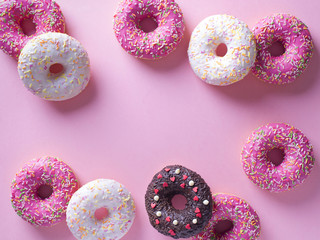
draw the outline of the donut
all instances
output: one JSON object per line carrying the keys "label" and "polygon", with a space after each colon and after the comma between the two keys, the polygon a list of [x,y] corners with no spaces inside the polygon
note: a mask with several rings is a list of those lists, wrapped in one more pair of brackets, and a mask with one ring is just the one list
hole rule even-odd
{"label": "donut", "polygon": [[[200,233],[209,221],[212,215],[213,201],[212,202],[211,192],[209,187],[199,174],[180,165],[174,165],[170,166],[167,166],[157,173],[156,173],[148,187],[145,196],[145,205],[151,225],[159,232],[165,235],[175,238],[188,238],[197,234]],[[171,201],[174,196],[182,194],[186,198],[187,202],[184,209],[180,210],[174,208]]]}
{"label": "donut", "polygon": [[[11,185],[11,202],[14,209],[20,217],[35,226],[51,226],[65,219],[67,205],[72,195],[78,188],[78,181],[75,176],[75,175],[69,166],[57,158],[48,156],[35,159],[27,163],[16,175]],[[48,197],[43,199],[38,193],[38,190],[43,186],[49,186],[52,190],[52,194]]]}
{"label": "donut", "polygon": [[[129,230],[135,218],[135,206],[134,201],[129,191],[121,184],[113,180],[107,179],[97,179],[86,184],[79,189],[72,197],[67,209],[67,224],[71,232],[72,232],[76,239],[90,240],[95,239],[104,240],[111,239],[116,240],[122,238]],[[109,214],[101,220],[98,220],[95,216],[95,211],[101,208],[106,208]]]}
{"label": "donut", "polygon": [[[158,59],[166,56],[174,50],[182,40],[185,28],[183,20],[183,15],[179,6],[174,0],[122,0],[119,5],[114,18],[114,22],[113,26],[116,37],[122,48],[130,54],[138,58],[149,59]],[[153,31],[148,33],[140,29],[140,22],[146,18],[153,18],[157,23],[157,28]]]}
{"label": "donut", "polygon": [[[311,36],[307,26],[299,19],[289,14],[274,14],[259,21],[253,29],[253,33],[257,44],[257,55],[255,63],[251,71],[260,79],[268,83],[277,84],[279,85],[293,82],[307,67],[313,54],[313,44]],[[272,56],[268,48],[275,42],[280,42],[286,51],[280,56]]]}
{"label": "donut", "polygon": [[[314,164],[313,148],[306,136],[301,131],[294,127],[283,123],[271,123],[256,129],[249,137],[242,150],[241,157],[244,170],[249,179],[259,187],[274,192],[280,192],[289,190],[303,182],[309,174]],[[268,160],[268,152],[273,149],[278,149],[282,150],[284,154],[284,158],[281,164],[277,166]]]}
{"label": "donut", "polygon": [[[67,100],[76,96],[86,87],[90,78],[90,67],[88,54],[79,41],[63,33],[56,33],[52,32],[39,35],[28,42],[21,52],[18,62],[18,70],[20,77],[26,88],[34,94],[46,100],[57,101]],[[59,73],[51,72],[51,68],[56,65],[61,66],[62,70]]]}
{"label": "donut", "polygon": [[[253,34],[245,23],[233,16],[225,15],[214,15],[206,18],[198,24],[192,33],[188,51],[189,62],[194,72],[200,79],[209,84],[223,86],[231,84],[241,80],[247,75],[255,61],[256,53],[256,47]],[[222,44],[225,44],[227,48],[227,53],[222,57],[218,56],[216,52],[217,48]]]}
{"label": "donut", "polygon": [[[59,6],[55,1],[47,0],[2,0],[0,6],[0,48],[7,54],[18,60],[18,58],[22,49],[29,40],[38,35],[48,32],[65,32],[65,20]],[[35,34],[28,36],[22,31],[21,23],[27,19],[31,19],[35,25]]]}
{"label": "donut", "polygon": [[[218,194],[214,194],[213,199],[215,203],[215,208],[209,223],[205,228],[203,232],[192,238],[194,240],[203,240],[212,239],[227,240],[231,239],[248,240],[252,240],[257,239],[260,235],[261,230],[259,217],[254,209],[244,200],[238,197],[227,194],[222,193]],[[222,221],[229,221],[232,223],[232,227],[229,231],[222,233],[216,230],[216,226]]]}

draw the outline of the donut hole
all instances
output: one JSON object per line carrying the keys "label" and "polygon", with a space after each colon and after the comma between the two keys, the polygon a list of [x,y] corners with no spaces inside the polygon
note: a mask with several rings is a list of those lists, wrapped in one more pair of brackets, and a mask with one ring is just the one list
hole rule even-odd
{"label": "donut hole", "polygon": [[102,208],[97,209],[94,214],[95,218],[100,221],[101,220],[106,219],[104,218],[108,217],[109,213],[107,209],[104,207],[100,207]]}
{"label": "donut hole", "polygon": [[220,43],[217,47],[215,51],[216,51],[216,55],[219,57],[223,57],[227,54],[228,50],[227,45],[223,43]]}
{"label": "donut hole", "polygon": [[58,63],[56,63],[52,64],[49,68],[49,72],[52,74],[61,74],[64,70],[64,68],[62,64]]}
{"label": "donut hole", "polygon": [[228,232],[233,229],[234,226],[232,221],[228,220],[221,220],[215,225],[214,229],[215,231],[218,235],[222,235]]}
{"label": "donut hole", "polygon": [[284,157],[285,155],[283,149],[276,148],[269,150],[267,153],[267,158],[270,162],[276,166],[278,166],[284,161]]}
{"label": "donut hole", "polygon": [[53,190],[52,186],[45,184],[43,184],[39,186],[36,193],[39,198],[43,200],[48,198],[52,195],[53,191]]}
{"label": "donut hole", "polygon": [[276,57],[278,57],[284,54],[285,52],[285,48],[282,42],[280,41],[276,41],[272,43],[268,49],[269,53],[270,51],[271,56]]}
{"label": "donut hole", "polygon": [[36,24],[32,21],[34,20],[30,19],[26,18],[28,19],[23,19],[20,23],[21,28],[24,34],[28,36],[29,36],[33,35],[36,31]]}
{"label": "donut hole", "polygon": [[153,32],[156,28],[157,30],[158,24],[155,18],[151,16],[147,16],[149,17],[146,17],[140,20],[138,24],[139,29],[140,29],[144,32],[146,33]]}
{"label": "donut hole", "polygon": [[185,209],[187,202],[187,200],[185,196],[181,194],[175,194],[171,199],[171,204],[173,207],[174,208],[178,210],[182,210]]}

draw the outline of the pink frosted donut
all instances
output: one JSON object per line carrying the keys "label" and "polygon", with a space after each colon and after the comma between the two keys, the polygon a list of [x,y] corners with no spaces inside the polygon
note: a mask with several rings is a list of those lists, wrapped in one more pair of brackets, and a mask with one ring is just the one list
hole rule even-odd
{"label": "pink frosted donut", "polygon": [[[48,32],[65,32],[65,25],[64,18],[59,6],[55,1],[47,0],[2,0],[0,4],[0,48],[7,54],[17,59],[18,59],[21,50],[29,40],[35,36]],[[22,29],[21,24],[26,19],[31,19],[35,25],[36,31],[31,37],[24,34]]]}
{"label": "pink frosted donut", "polygon": [[[257,55],[255,63],[251,71],[260,79],[266,82],[276,84],[284,84],[293,82],[307,67],[313,54],[313,44],[311,35],[306,25],[302,21],[291,15],[287,14],[274,14],[259,21],[253,29],[257,45]],[[272,56],[268,49],[274,42],[279,42],[285,47],[285,52],[280,56]]]}
{"label": "pink frosted donut", "polygon": [[[73,172],[68,165],[56,158],[50,157],[43,157],[29,162],[17,173],[12,183],[11,188],[12,193],[11,198],[12,205],[17,214],[30,223],[37,226],[51,226],[59,222],[65,218],[67,206],[73,194],[78,188],[78,182]],[[46,185],[52,188],[52,194],[47,198],[41,198],[38,193],[39,188]]]}
{"label": "pink frosted donut", "polygon": [[[114,30],[117,38],[123,49],[132,55],[138,58],[149,59],[154,59],[164,57],[174,50],[180,42],[183,36],[184,30],[183,15],[177,3],[173,0],[122,0],[114,17]],[[146,18],[154,18],[158,26],[154,31],[147,33],[139,28],[140,22]]]}
{"label": "pink frosted donut", "polygon": [[[306,136],[299,130],[289,125],[281,123],[274,123],[272,124],[268,124],[257,129],[250,135],[241,153],[243,167],[246,174],[252,182],[263,189],[266,189],[272,192],[279,192],[289,190],[303,182],[309,174],[314,164],[313,148]],[[277,166],[268,160],[268,152],[273,149],[278,149],[282,150],[284,154],[284,158],[281,164]]]}
{"label": "pink frosted donut", "polygon": [[[194,237],[193,240],[205,240],[212,239],[227,240],[231,239],[244,240],[253,240],[258,238],[261,230],[259,217],[255,211],[247,202],[240,198],[232,195],[226,194],[220,193],[222,194],[216,194],[213,196],[213,200],[215,203],[215,207],[212,216],[208,224],[203,231],[203,232]],[[232,228],[228,231],[223,233],[219,233],[216,229],[217,224],[222,221],[230,221],[232,224]]]}

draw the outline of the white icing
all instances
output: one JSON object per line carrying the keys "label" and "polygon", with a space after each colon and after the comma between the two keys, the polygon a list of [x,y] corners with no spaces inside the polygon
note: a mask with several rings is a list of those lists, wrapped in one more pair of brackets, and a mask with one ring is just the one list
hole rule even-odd
{"label": "white icing", "polygon": [[[104,179],[99,179],[88,183],[83,186],[76,192],[75,192],[70,201],[67,210],[67,224],[70,230],[76,238],[80,240],[105,239],[119,239],[123,237],[130,228],[135,217],[135,205],[130,193],[124,186],[114,180]],[[108,211],[108,215],[105,220],[97,220],[94,215],[95,211],[100,208],[106,208]]]}
{"label": "white icing", "polygon": [[[189,46],[188,53],[190,63],[193,70],[198,77],[209,84],[218,85],[229,85],[244,78],[248,73],[254,63],[256,56],[256,47],[254,38],[252,33],[246,24],[233,16],[223,15],[213,15],[203,20],[194,30],[192,34]],[[222,43],[226,44],[228,50],[225,56],[220,57],[216,55],[216,48]]]}
{"label": "white icing", "polygon": [[[27,43],[21,52],[18,62],[18,70],[20,77],[26,88],[36,95],[46,100],[59,101],[69,99],[79,94],[87,85],[90,78],[90,68],[88,54],[79,41],[63,33],[49,32],[35,37]],[[61,64],[64,69],[61,73],[57,73],[55,74],[50,72],[50,66],[57,63]]]}

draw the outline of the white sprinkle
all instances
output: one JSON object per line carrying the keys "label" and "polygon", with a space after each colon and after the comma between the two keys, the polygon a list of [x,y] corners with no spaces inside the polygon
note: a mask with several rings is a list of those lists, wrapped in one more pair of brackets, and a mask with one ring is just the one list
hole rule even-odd
{"label": "white sprinkle", "polygon": [[197,224],[198,220],[197,222],[197,219],[193,219],[192,222],[193,224]]}
{"label": "white sprinkle", "polygon": [[179,168],[175,170],[176,175],[177,174],[181,174],[179,173],[181,172]]}
{"label": "white sprinkle", "polygon": [[194,186],[195,182],[194,184],[194,181],[190,180],[192,181],[189,181],[189,186]]}
{"label": "white sprinkle", "polygon": [[156,216],[161,217],[162,214],[161,211],[157,211],[156,214]]}
{"label": "white sprinkle", "polygon": [[159,196],[157,194],[155,197],[154,195],[154,200],[157,201],[159,200]]}
{"label": "white sprinkle", "polygon": [[174,220],[173,223],[174,225],[178,225],[178,221],[176,220]]}
{"label": "white sprinkle", "polygon": [[209,201],[208,200],[204,200],[203,203],[204,205],[208,205],[209,203]]}

